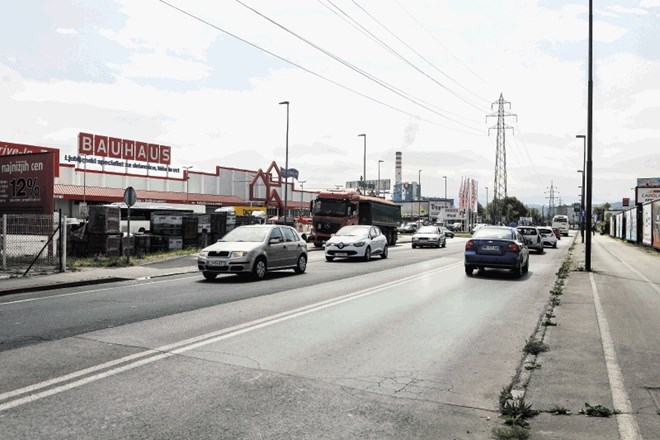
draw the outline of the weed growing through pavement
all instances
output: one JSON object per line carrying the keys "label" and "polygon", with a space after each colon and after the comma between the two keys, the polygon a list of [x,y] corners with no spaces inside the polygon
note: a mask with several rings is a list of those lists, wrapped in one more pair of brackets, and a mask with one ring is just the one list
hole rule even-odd
{"label": "weed growing through pavement", "polygon": [[603,417],[607,418],[614,414],[618,414],[621,412],[616,410],[612,410],[599,404],[593,406],[588,403],[585,403],[585,408],[579,411],[580,414],[584,414],[591,417]]}
{"label": "weed growing through pavement", "polygon": [[566,408],[560,405],[555,405],[546,412],[556,415],[569,415],[570,411]]}
{"label": "weed growing through pavement", "polygon": [[523,352],[527,354],[537,355],[543,352],[547,352],[549,350],[549,346],[541,341],[533,338],[530,338],[526,343],[525,347],[523,348]]}

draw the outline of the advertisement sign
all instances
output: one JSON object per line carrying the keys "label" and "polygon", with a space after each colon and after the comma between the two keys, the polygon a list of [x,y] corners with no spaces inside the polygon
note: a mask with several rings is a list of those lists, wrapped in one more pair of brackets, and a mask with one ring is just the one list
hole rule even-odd
{"label": "advertisement sign", "polygon": [[[368,190],[373,189],[381,192],[390,191],[391,187],[391,179],[380,179],[380,185],[378,185],[379,180],[375,179],[376,180],[366,180],[366,186]],[[350,189],[355,189],[362,188],[363,184],[362,181],[347,181],[345,184],[345,188]]]}
{"label": "advertisement sign", "polygon": [[438,217],[438,220],[446,222],[462,221],[466,219],[466,209],[450,208],[444,208],[443,210],[442,208]]}
{"label": "advertisement sign", "polygon": [[631,241],[636,241],[637,235],[637,220],[636,209],[632,209],[625,212],[626,220],[626,240]]}
{"label": "advertisement sign", "polygon": [[637,187],[636,190],[636,203],[640,203],[642,204],[654,201],[655,200],[660,200],[660,187],[651,188],[649,187]]}
{"label": "advertisement sign", "polygon": [[423,201],[419,202],[401,202],[397,204],[401,206],[401,217],[429,217],[429,211],[430,205],[428,201]]}
{"label": "advertisement sign", "polygon": [[18,144],[0,141],[0,156],[5,156],[23,154],[46,152],[54,153],[54,172],[55,177],[59,177],[59,149],[23,144]]}
{"label": "advertisement sign", "polygon": [[652,203],[652,227],[653,231],[652,244],[654,248],[660,250],[660,200]]}
{"label": "advertisement sign", "polygon": [[643,208],[642,217],[643,226],[642,237],[642,243],[646,245],[652,245],[652,204],[644,204],[642,210]]}
{"label": "advertisement sign", "polygon": [[52,214],[54,207],[53,189],[54,185],[55,154],[50,153],[36,153],[4,156],[0,156],[0,214]]}
{"label": "advertisement sign", "polygon": [[637,187],[651,187],[660,188],[660,177],[656,177],[654,178],[638,178],[637,181]]}
{"label": "advertisement sign", "polygon": [[81,155],[87,155],[103,157],[120,160],[130,160],[167,165],[171,165],[171,147],[163,145],[155,144],[132,140],[91,134],[80,132],[78,142],[78,153]]}
{"label": "advertisement sign", "polygon": [[623,222],[624,218],[623,213],[617,213],[615,219],[616,217],[616,237],[619,238],[623,238]]}

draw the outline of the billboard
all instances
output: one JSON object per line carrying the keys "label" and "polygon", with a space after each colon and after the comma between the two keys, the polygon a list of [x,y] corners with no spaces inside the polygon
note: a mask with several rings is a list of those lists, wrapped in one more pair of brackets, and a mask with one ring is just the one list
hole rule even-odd
{"label": "billboard", "polygon": [[660,200],[660,187],[653,188],[651,187],[636,187],[636,203],[641,204],[651,202],[655,200]]}
{"label": "billboard", "polygon": [[23,154],[46,152],[54,153],[55,166],[54,169],[55,177],[59,177],[59,149],[25,144],[17,144],[8,142],[0,141],[0,156],[5,156]]}
{"label": "billboard", "polygon": [[637,214],[636,209],[632,209],[625,212],[626,222],[626,228],[625,239],[628,241],[636,241],[637,237]]}
{"label": "billboard", "polygon": [[642,237],[642,243],[649,246],[652,245],[652,204],[644,204],[642,210],[643,208],[642,217],[643,226]]}
{"label": "billboard", "polygon": [[132,140],[106,136],[97,135],[80,132],[78,142],[78,153],[81,155],[89,155],[121,160],[134,160],[142,162],[155,163],[166,165],[171,165],[171,147],[163,145],[155,144]]}
{"label": "billboard", "polygon": [[652,203],[652,226],[653,232],[652,243],[654,248],[660,250],[660,200]]}
{"label": "billboard", "polygon": [[42,153],[22,154],[6,156],[0,156],[0,214],[20,214],[24,213],[31,214],[52,214],[54,207],[53,189],[54,185],[55,153]]}
{"label": "billboard", "polygon": [[660,177],[656,177],[654,178],[638,178],[637,181],[637,187],[651,187],[660,188]]}
{"label": "billboard", "polygon": [[[380,185],[378,185],[379,180],[375,180],[366,180],[367,189],[373,189],[381,192],[390,191],[391,187],[391,179],[380,179]],[[364,187],[362,181],[347,181],[344,188],[351,189],[356,189]]]}

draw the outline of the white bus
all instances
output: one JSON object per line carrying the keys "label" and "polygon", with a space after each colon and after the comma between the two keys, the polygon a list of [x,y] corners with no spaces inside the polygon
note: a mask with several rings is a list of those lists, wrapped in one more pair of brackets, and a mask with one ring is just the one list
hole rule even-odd
{"label": "white bus", "polygon": [[[141,233],[150,231],[152,214],[156,212],[161,213],[178,213],[187,214],[198,213],[202,214],[206,213],[206,207],[203,205],[160,203],[138,202],[130,208],[130,224],[131,234]],[[120,226],[120,231],[125,234],[128,232],[128,208],[126,204],[122,202],[116,202],[109,205],[114,206],[119,206],[121,215]]]}
{"label": "white bus", "polygon": [[555,215],[552,220],[552,225],[551,223],[552,228],[556,228],[560,231],[561,235],[568,236],[569,234],[569,223],[568,216],[564,215]]}

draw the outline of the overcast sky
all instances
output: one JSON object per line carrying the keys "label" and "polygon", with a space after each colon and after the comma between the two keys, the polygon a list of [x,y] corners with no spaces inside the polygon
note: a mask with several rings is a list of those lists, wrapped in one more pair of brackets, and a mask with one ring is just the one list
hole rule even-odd
{"label": "overcast sky", "polygon": [[[420,168],[423,196],[443,196],[446,175],[448,196],[456,198],[462,176],[479,180],[481,203],[485,203],[487,186],[492,199],[497,135],[493,104],[502,95],[517,118],[507,118],[506,149],[509,194],[527,203],[546,204],[552,182],[564,204],[578,201],[584,145],[575,135],[587,133],[588,2],[525,0],[235,0],[203,1],[56,0],[4,1],[0,45],[0,140],[61,148],[63,154],[74,154],[79,131],[171,145],[173,166],[194,166],[193,170],[213,172],[216,165],[264,171],[273,160],[285,166],[286,108],[278,102],[290,101],[289,166],[298,169],[306,189],[333,188],[363,175],[363,132],[367,135],[367,179],[377,179],[378,160],[383,160],[380,177],[394,180],[395,151],[403,152],[403,181],[417,181]],[[660,177],[660,0],[594,1],[594,204],[632,196],[637,177]]]}

